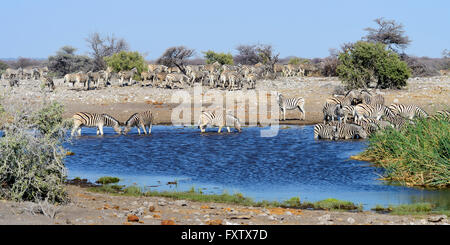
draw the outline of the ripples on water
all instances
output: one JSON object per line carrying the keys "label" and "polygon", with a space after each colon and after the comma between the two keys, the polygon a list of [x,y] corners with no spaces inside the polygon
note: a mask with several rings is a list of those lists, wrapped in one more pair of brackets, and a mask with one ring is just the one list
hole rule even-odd
{"label": "ripples on water", "polygon": [[[214,129],[208,129],[207,133],[201,134],[198,128],[162,126],[154,126],[151,136],[137,135],[137,130],[133,129],[128,136],[117,136],[111,128],[105,128],[105,136],[96,136],[96,128],[83,128],[83,136],[74,138],[72,144],[65,145],[76,154],[66,158],[66,165],[69,170],[69,178],[80,177],[93,181],[102,176],[116,176],[122,179],[121,184],[129,185],[134,184],[156,190],[188,190],[192,188],[204,188],[203,193],[239,192],[256,200],[275,200],[282,201],[298,195],[302,200],[315,201],[327,198],[335,198],[364,204],[365,208],[370,208],[378,204],[384,205],[426,201],[443,203],[448,206],[449,191],[429,191],[389,185],[376,179],[382,174],[380,169],[368,166],[365,162],[350,160],[349,157],[362,151],[366,145],[365,141],[318,141],[313,139],[313,126],[293,127],[280,130],[278,136],[269,138],[260,137],[260,128],[244,128],[242,133],[227,133],[217,134]],[[168,181],[178,181],[178,186],[166,185]]]}

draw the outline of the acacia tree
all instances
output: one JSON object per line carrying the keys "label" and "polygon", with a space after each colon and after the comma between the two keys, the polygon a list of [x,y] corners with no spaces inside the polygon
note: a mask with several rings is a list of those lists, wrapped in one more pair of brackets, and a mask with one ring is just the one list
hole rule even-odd
{"label": "acacia tree", "polygon": [[92,33],[85,39],[90,49],[90,54],[93,59],[94,70],[106,70],[106,63],[104,58],[111,56],[122,51],[128,51],[129,47],[128,43],[122,38],[117,38],[113,35],[102,36],[97,32]]}
{"label": "acacia tree", "polygon": [[171,47],[166,50],[163,54],[156,62],[158,64],[164,65],[170,67],[177,67],[184,73],[182,74],[186,74],[185,66],[187,63],[187,59],[193,56],[195,52],[195,50],[193,49],[189,49],[184,46],[178,46],[176,47]]}
{"label": "acacia tree", "polygon": [[256,64],[261,61],[257,51],[257,46],[255,45],[240,45],[235,48],[238,52],[238,53],[234,58],[235,63],[245,65],[252,65]]}
{"label": "acacia tree", "polygon": [[400,23],[395,22],[395,20],[386,20],[382,17],[374,20],[374,22],[378,24],[378,28],[373,28],[369,27],[365,29],[369,33],[362,39],[369,42],[382,43],[388,46],[388,48],[397,53],[399,53],[399,49],[403,51],[412,42],[406,34],[405,36],[404,26]]}
{"label": "acacia tree", "polygon": [[63,76],[69,73],[77,72],[82,71],[86,72],[92,69],[93,63],[91,59],[87,56],[81,56],[75,54],[76,48],[69,46],[64,46],[57,51],[55,56],[50,56],[48,59],[48,67],[50,71],[56,73],[57,76]]}

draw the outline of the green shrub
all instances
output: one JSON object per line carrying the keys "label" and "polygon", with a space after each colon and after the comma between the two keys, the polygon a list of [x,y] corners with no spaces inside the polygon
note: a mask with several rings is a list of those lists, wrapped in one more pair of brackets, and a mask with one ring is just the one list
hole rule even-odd
{"label": "green shrub", "polygon": [[414,125],[408,125],[404,130],[400,131],[392,129],[381,130],[374,134],[369,139],[369,147],[360,155],[363,157],[373,159],[376,165],[385,169],[385,179],[403,184],[409,186],[420,186],[442,188],[450,186],[450,123],[444,118],[438,119],[423,118],[414,121]]}
{"label": "green shrub", "polygon": [[96,182],[96,183],[104,185],[113,183],[117,183],[121,180],[120,179],[116,177],[104,176],[105,177],[100,177]]}
{"label": "green shrub", "polygon": [[233,60],[233,56],[229,53],[228,54],[222,53],[217,53],[213,51],[209,50],[210,51],[204,52],[204,53],[206,61],[206,64],[212,64],[216,62],[220,63],[222,65],[226,64],[228,65],[232,65],[234,64]]}
{"label": "green shrub", "polygon": [[[66,169],[63,163],[65,155],[65,151],[62,145],[66,129],[61,124],[53,122],[62,122],[62,116],[53,110],[60,107],[50,104],[46,104],[34,114],[32,108],[22,104],[15,108],[9,103],[4,113],[8,116],[9,120],[4,123],[3,128],[5,136],[0,139],[0,198],[8,199],[18,201],[33,201],[37,202],[43,200],[53,203],[65,203],[68,199],[64,187],[64,183],[66,176]],[[40,119],[37,120],[38,115],[44,115],[52,119],[50,125],[45,126]]]}
{"label": "green shrub", "polygon": [[133,79],[136,80],[140,80],[140,75],[146,68],[146,63],[143,56],[138,53],[140,52],[130,52],[122,51],[120,52],[115,54],[111,56],[107,57],[104,58],[106,63],[107,63],[108,67],[111,67],[114,72],[127,71],[131,70],[134,68],[136,68],[138,72],[135,75]]}
{"label": "green shrub", "polygon": [[378,88],[400,88],[406,85],[406,80],[410,77],[411,73],[405,62],[401,61],[396,53],[390,50],[387,50],[385,45],[380,43],[371,43],[359,41],[339,54],[339,64],[337,68],[337,73],[340,78],[348,89],[363,88],[367,88],[371,82],[375,82]]}
{"label": "green shrub", "polygon": [[1,61],[0,62],[0,77],[3,73],[9,66],[5,63]]}
{"label": "green shrub", "polygon": [[86,72],[92,70],[94,65],[92,60],[88,56],[76,55],[75,53],[76,49],[70,46],[65,46],[58,50],[55,56],[50,56],[47,61],[49,62],[48,67],[50,72],[57,75],[57,76],[61,77],[69,73],[72,73],[82,71]]}

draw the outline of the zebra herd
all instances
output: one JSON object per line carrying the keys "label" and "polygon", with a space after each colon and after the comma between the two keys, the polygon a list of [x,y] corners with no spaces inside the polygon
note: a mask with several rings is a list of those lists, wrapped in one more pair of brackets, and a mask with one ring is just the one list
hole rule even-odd
{"label": "zebra herd", "polygon": [[[374,95],[366,90],[351,90],[344,96],[331,97],[327,99],[323,108],[324,122],[314,126],[314,139],[331,139],[329,140],[366,138],[375,132],[380,129],[393,128],[397,130],[402,130],[406,125],[414,123],[413,119],[419,117],[428,117],[428,114],[421,108],[415,105],[393,104],[389,106],[384,106],[384,97],[380,95]],[[76,113],[72,118],[74,122],[71,134],[72,136],[76,133],[81,136],[81,127],[97,127],[97,135],[103,135],[103,126],[112,127],[119,134],[127,134],[133,127],[137,127],[139,135],[142,127],[144,134],[150,133],[154,120],[151,110],[132,114],[123,124],[108,114],[100,114],[81,112]],[[218,133],[220,133],[224,127],[231,133],[231,126],[241,133],[241,121],[229,111],[203,111],[197,124],[199,129],[204,133],[207,126],[218,127]],[[283,119],[279,120],[285,120],[285,114],[286,110],[294,110],[298,109],[302,115],[301,120],[305,120],[305,111],[304,107],[305,101],[302,97],[290,98],[286,98],[280,93],[276,91],[277,101],[280,109],[283,113]],[[450,113],[444,110],[437,113],[430,118],[443,118],[448,121],[450,118]]]}
{"label": "zebra herd", "polygon": [[[320,124],[316,124],[314,128],[314,139],[328,139],[332,140],[345,139],[366,138],[375,132],[380,129],[385,129],[391,127],[397,130],[402,130],[408,124],[413,124],[413,119],[420,117],[424,118],[429,116],[421,107],[414,105],[408,105],[395,103],[388,106],[384,104],[384,97],[379,94],[373,94],[366,90],[351,90],[344,96],[331,97],[327,99],[323,108],[323,118],[324,122]],[[449,111],[440,111],[435,115],[443,115],[448,119]]]}
{"label": "zebra herd", "polygon": [[[216,63],[203,65],[192,65],[169,67],[163,65],[151,64],[147,64],[147,69],[139,74],[137,67],[126,71],[114,72],[110,66],[105,70],[84,72],[82,71],[65,74],[63,78],[63,83],[72,87],[81,86],[86,90],[103,87],[114,86],[123,87],[138,84],[142,86],[149,86],[159,88],[168,88],[172,89],[192,87],[195,84],[200,84],[211,89],[215,88],[231,90],[250,89],[255,89],[257,80],[267,78],[273,78],[279,76],[289,77],[296,76],[304,76],[307,68],[302,65],[297,65],[289,64],[287,65],[275,64],[271,66],[259,63],[254,65],[229,65]],[[2,75],[2,80],[9,80],[11,87],[19,85],[19,80],[28,79],[40,80],[42,83],[53,91],[55,87],[53,80],[48,74],[49,71],[47,67],[34,67],[36,68],[24,69],[20,68],[16,70],[8,68]],[[140,76],[140,82],[133,80]]]}

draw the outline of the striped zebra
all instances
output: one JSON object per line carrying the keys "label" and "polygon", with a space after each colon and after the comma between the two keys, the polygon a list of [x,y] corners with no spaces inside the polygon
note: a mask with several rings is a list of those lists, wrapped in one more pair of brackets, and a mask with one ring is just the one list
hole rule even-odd
{"label": "striped zebra", "polygon": [[375,118],[376,120],[380,120],[382,116],[385,116],[392,115],[392,111],[387,107],[383,105],[378,104],[376,105],[372,105],[363,103],[355,106],[353,111],[354,121],[357,122],[363,118]]}
{"label": "striped zebra", "polygon": [[137,127],[140,136],[141,132],[140,128],[142,128],[144,132],[144,134],[147,134],[146,127],[148,127],[148,134],[151,134],[151,132],[153,121],[153,116],[151,111],[144,111],[146,112],[135,113],[129,117],[129,119],[124,123],[125,127],[123,131],[124,134],[126,135],[133,127]]}
{"label": "striped zebra", "polygon": [[103,135],[103,126],[112,127],[119,134],[121,134],[122,129],[121,129],[119,121],[107,114],[100,114],[84,112],[79,112],[74,114],[72,118],[73,120],[73,128],[70,135],[74,136],[75,130],[81,136],[81,126],[88,127],[97,127],[97,135]]}
{"label": "striped zebra", "polygon": [[365,130],[368,135],[370,135],[380,129],[385,129],[390,128],[388,127],[394,128],[394,127],[391,123],[387,121],[377,120],[373,118],[363,118],[362,120],[357,123],[356,124],[360,126]]}
{"label": "striped zebra", "polygon": [[428,114],[421,108],[415,105],[394,104],[393,104],[392,103],[389,107],[390,110],[396,115],[407,118],[411,120],[415,118],[416,117],[428,117]]}
{"label": "striped zebra", "polygon": [[284,98],[282,94],[280,93],[276,93],[278,94],[277,99],[280,109],[283,113],[283,120],[286,120],[285,116],[286,110],[290,110],[299,109],[302,115],[302,120],[305,120],[305,115],[306,113],[304,107],[305,101],[302,97],[292,98]]}
{"label": "striped zebra", "polygon": [[314,127],[314,139],[328,139],[333,140],[337,139],[338,135],[337,134],[337,127],[332,125],[320,124],[316,124]]}
{"label": "striped zebra", "polygon": [[343,123],[339,123],[336,128],[337,128],[337,138],[340,139],[350,139],[363,138],[363,139],[367,138],[367,132],[360,126],[355,124]]}
{"label": "striped zebra", "polygon": [[347,119],[349,115],[353,118],[354,110],[355,106],[349,105],[347,105],[342,108],[342,113],[344,118],[343,122],[347,122]]}
{"label": "striped zebra", "polygon": [[379,94],[373,95],[369,92],[366,90],[362,90],[360,94],[360,95],[362,102],[362,103],[369,104],[373,106],[378,105],[384,105],[385,103],[384,97],[383,96]]}
{"label": "striped zebra", "polygon": [[327,121],[334,121],[335,119],[341,121],[342,117],[343,116],[344,116],[341,104],[330,104],[326,103],[323,108],[324,121],[324,125]]}
{"label": "striped zebra", "polygon": [[442,120],[449,121],[450,123],[450,112],[446,110],[441,110],[443,111],[438,111],[433,115],[430,117],[434,120]]}
{"label": "striped zebra", "polygon": [[221,133],[222,128],[225,127],[227,128],[228,132],[231,132],[230,127],[232,126],[240,132],[241,132],[241,127],[239,119],[228,113],[224,114],[220,112],[218,113],[211,111],[202,111],[202,113],[199,119],[198,126],[201,130],[201,132],[205,132],[206,130],[206,126],[209,125],[215,127],[219,127],[218,132],[219,133]]}
{"label": "striped zebra", "polygon": [[402,130],[407,124],[414,124],[414,122],[413,121],[403,117],[395,115],[391,116],[388,116],[386,117],[386,121],[390,123],[394,128],[394,129],[398,130]]}

